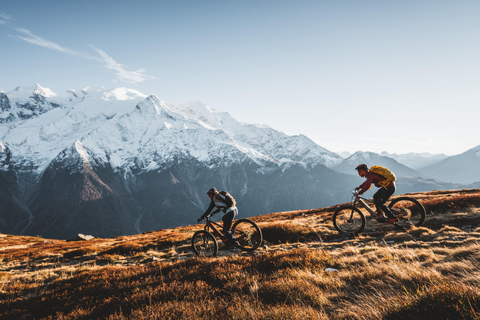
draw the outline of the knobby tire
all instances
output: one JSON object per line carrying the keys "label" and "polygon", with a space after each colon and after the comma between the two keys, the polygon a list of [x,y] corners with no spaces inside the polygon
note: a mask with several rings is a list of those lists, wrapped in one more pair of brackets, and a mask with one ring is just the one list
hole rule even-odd
{"label": "knobby tire", "polygon": [[342,234],[347,235],[356,235],[361,233],[364,229],[366,224],[366,220],[364,215],[359,209],[349,205],[337,208],[333,215],[333,224],[336,230]]}
{"label": "knobby tire", "polygon": [[[425,220],[426,216],[426,210],[424,206],[417,200],[409,197],[401,197],[391,201],[388,206],[390,209],[395,208],[399,209],[404,211],[398,216],[399,219],[397,224],[402,224],[406,227],[410,227],[415,226],[417,227],[422,225]],[[406,214],[408,217],[402,217],[402,213]]]}
{"label": "knobby tire", "polygon": [[236,240],[239,244],[239,248],[246,251],[252,251],[256,249],[261,245],[263,240],[263,236],[261,230],[256,223],[248,219],[240,219],[235,222],[231,229],[234,235]]}
{"label": "knobby tire", "polygon": [[192,248],[197,256],[208,257],[215,257],[218,251],[218,244],[215,238],[211,233],[204,230],[200,230],[195,233],[192,238]]}

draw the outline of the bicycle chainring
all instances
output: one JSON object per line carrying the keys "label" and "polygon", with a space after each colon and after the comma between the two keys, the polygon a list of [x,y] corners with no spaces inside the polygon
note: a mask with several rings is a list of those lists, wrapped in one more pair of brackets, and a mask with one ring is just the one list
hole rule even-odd
{"label": "bicycle chainring", "polygon": [[395,215],[399,218],[404,219],[409,219],[412,215],[412,213],[410,209],[405,208],[402,208],[394,210]]}

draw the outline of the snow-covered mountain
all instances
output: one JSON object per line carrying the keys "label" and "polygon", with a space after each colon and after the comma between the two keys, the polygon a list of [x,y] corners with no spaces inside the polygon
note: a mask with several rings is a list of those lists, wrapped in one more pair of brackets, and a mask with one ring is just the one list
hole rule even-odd
{"label": "snow-covered mountain", "polygon": [[153,95],[148,97],[134,90],[123,88],[108,90],[101,88],[87,88],[79,92],[72,90],[63,95],[57,95],[50,90],[37,85],[29,88],[18,88],[3,96],[0,117],[4,122],[0,127],[0,141],[10,149],[14,160],[27,161],[26,165],[33,164],[37,169],[37,173],[41,173],[60,152],[80,142],[85,147],[81,152],[86,159],[91,155],[110,164],[116,169],[125,169],[140,165],[143,169],[150,170],[161,168],[165,162],[171,162],[175,157],[188,156],[212,165],[222,163],[226,165],[234,163],[246,158],[263,165],[292,163],[332,165],[341,160],[339,156],[317,145],[305,136],[288,136],[267,126],[241,124],[227,113],[216,111],[201,103],[184,104],[177,107],[167,104]]}
{"label": "snow-covered mountain", "polygon": [[[341,175],[327,168],[342,160],[339,156],[316,144],[305,136],[290,136],[266,126],[240,123],[227,113],[214,110],[199,102],[173,106],[162,101],[154,95],[148,96],[132,89],[120,88],[110,90],[94,87],[57,94],[49,89],[36,85],[0,93],[0,174],[9,184],[4,187],[0,205],[0,232],[38,234],[54,237],[67,237],[77,232],[106,236],[140,232],[194,222],[208,205],[204,192],[211,187],[226,188],[243,202],[246,216],[275,211],[316,207],[338,201],[340,192],[333,192],[326,179],[348,181],[351,177]],[[301,189],[305,180],[311,180],[313,187],[306,191]],[[16,211],[16,218],[11,216]]]}
{"label": "snow-covered mountain", "polygon": [[18,88],[7,93],[0,90],[0,215],[0,232],[6,233],[40,235],[53,238],[70,238],[81,232],[103,237],[131,234],[194,223],[207,207],[209,200],[204,193],[211,187],[227,190],[238,200],[241,218],[272,212],[316,208],[345,202],[350,199],[349,191],[360,183],[353,168],[360,163],[386,165],[402,178],[401,192],[424,191],[446,188],[392,159],[369,153],[356,153],[346,159],[318,145],[304,135],[289,136],[266,125],[240,123],[227,113],[215,110],[199,102],[173,106],[152,95],[148,96],[128,88],[107,89],[100,87],[90,87],[58,94],[39,85]]}

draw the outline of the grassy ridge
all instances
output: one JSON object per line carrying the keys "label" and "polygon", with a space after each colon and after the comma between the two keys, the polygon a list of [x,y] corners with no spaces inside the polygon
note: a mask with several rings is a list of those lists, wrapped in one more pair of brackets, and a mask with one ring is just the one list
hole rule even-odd
{"label": "grassy ridge", "polygon": [[[4,265],[0,274],[0,318],[5,319],[320,319],[480,319],[480,231],[477,204],[480,199],[478,189],[468,193],[427,193],[418,195],[431,211],[424,226],[403,232],[392,231],[370,221],[371,227],[363,236],[350,239],[342,238],[333,231],[328,210],[286,214],[260,216],[257,220],[265,234],[267,245],[256,253],[227,255],[212,259],[188,257],[188,239],[199,226],[193,226],[135,236],[93,240],[80,243],[66,242],[27,237],[2,236],[0,256]],[[463,221],[464,230],[456,225],[459,219]]]}

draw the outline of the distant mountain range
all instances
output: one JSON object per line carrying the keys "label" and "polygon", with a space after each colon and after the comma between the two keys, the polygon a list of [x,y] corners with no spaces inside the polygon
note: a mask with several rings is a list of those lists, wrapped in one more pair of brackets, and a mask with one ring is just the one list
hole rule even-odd
{"label": "distant mountain range", "polygon": [[360,163],[387,165],[399,176],[399,192],[424,191],[475,186],[480,176],[468,173],[479,167],[478,149],[453,157],[408,154],[409,166],[401,162],[406,156],[358,152],[345,159],[315,143],[305,136],[289,136],[267,126],[239,123],[227,113],[214,110],[199,102],[175,106],[164,102],[154,95],[147,96],[135,90],[124,88],[111,89],[89,87],[79,91],[71,90],[61,95],[38,85],[18,88],[8,93],[0,92],[0,232],[7,233],[38,235],[54,238],[70,238],[81,232],[103,237],[138,233],[194,223],[209,204],[205,192],[212,186],[230,191],[237,199],[241,216],[253,216],[270,212],[316,208],[348,201],[350,190],[362,182],[353,169]]}
{"label": "distant mountain range", "polygon": [[478,183],[480,180],[480,145],[461,154],[449,157],[423,168],[422,167],[422,172],[431,177],[438,180],[465,184]]}
{"label": "distant mountain range", "polygon": [[424,168],[439,162],[449,157],[444,154],[417,153],[397,154],[392,154],[385,152],[383,152],[379,155],[392,158],[406,166],[416,170],[420,170]]}

